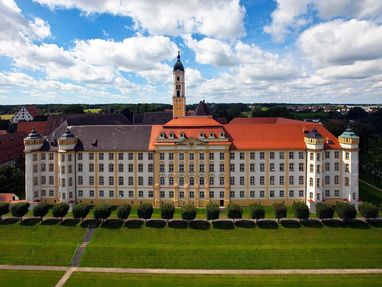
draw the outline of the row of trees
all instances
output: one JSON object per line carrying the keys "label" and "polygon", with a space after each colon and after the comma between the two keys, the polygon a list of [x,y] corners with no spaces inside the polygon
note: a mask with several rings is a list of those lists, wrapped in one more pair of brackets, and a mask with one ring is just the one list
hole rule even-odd
{"label": "row of trees", "polygon": [[[338,202],[335,207],[324,202],[316,204],[316,214],[319,219],[332,219],[335,211],[342,220],[346,221],[356,218],[357,212],[354,206],[346,202]],[[2,216],[10,212],[15,217],[21,218],[27,214],[30,206],[26,201],[10,205],[7,203],[0,203],[0,221]],[[365,202],[359,205],[359,211],[361,215],[367,219],[378,217],[379,211],[378,207],[370,203]],[[302,202],[296,202],[291,206],[295,217],[301,220],[307,219],[311,216],[308,206]],[[112,210],[112,206],[105,204],[101,204],[94,207],[93,212],[94,218],[104,220],[110,217]],[[85,204],[77,204],[73,206],[72,213],[73,217],[82,221],[86,218],[90,210],[90,206]],[[139,218],[147,220],[151,218],[154,211],[153,206],[149,203],[143,203],[137,207],[137,214]],[[250,217],[253,219],[264,219],[266,213],[263,205],[257,203],[249,206]],[[49,205],[45,202],[40,202],[32,208],[33,216],[40,217],[41,221],[49,212]],[[53,206],[52,211],[53,217],[63,219],[67,214],[69,210],[69,205],[65,203],[59,203]],[[243,214],[243,208],[236,204],[229,204],[227,207],[227,217],[231,219],[241,219]],[[185,220],[192,220],[196,218],[197,212],[197,208],[193,205],[186,205],[181,208],[181,218]],[[206,214],[207,220],[214,220],[219,219],[220,213],[219,206],[215,203],[209,203],[206,207]],[[175,206],[171,203],[166,203],[161,206],[161,218],[167,220],[173,219],[175,210]],[[288,210],[286,205],[282,203],[273,204],[275,218],[277,218],[280,223],[280,219],[287,217]],[[131,206],[127,204],[117,207],[117,218],[125,220],[129,217],[131,210]]]}

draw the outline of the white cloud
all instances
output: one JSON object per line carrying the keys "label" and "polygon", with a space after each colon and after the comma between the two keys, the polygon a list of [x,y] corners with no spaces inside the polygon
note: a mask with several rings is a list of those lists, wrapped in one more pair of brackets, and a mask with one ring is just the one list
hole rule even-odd
{"label": "white cloud", "polygon": [[307,57],[311,58],[315,64],[319,66],[336,65],[342,65],[353,64],[354,62],[378,59],[382,57],[382,26],[378,26],[365,20],[361,21],[354,19],[348,21],[340,20],[336,20],[319,24],[311,28],[304,31],[300,36],[298,42],[301,49]]}
{"label": "white cloud", "polygon": [[212,1],[196,0],[192,1],[158,0],[154,1],[144,0],[114,1],[63,0],[33,0],[54,9],[58,9],[63,8],[67,9],[76,8],[87,14],[109,13],[114,15],[127,16],[132,18],[135,24],[135,29],[142,29],[154,34],[178,35],[199,33],[204,35],[222,38],[236,38],[244,34],[243,20],[245,13],[244,7],[240,5],[239,0],[222,0]]}
{"label": "white cloud", "polygon": [[230,46],[222,41],[206,37],[199,41],[193,38],[189,35],[184,37],[184,40],[187,46],[192,49],[195,53],[197,62],[203,64],[210,64],[214,66],[233,66],[236,61],[235,56]]}

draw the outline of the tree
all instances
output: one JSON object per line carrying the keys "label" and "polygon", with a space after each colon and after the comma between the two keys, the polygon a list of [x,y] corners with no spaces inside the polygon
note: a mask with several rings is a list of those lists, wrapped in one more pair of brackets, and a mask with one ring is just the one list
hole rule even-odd
{"label": "tree", "polygon": [[280,219],[286,217],[287,215],[287,208],[284,203],[276,203],[272,206],[274,207],[275,216],[278,220],[278,223],[280,223]]}
{"label": "tree", "polygon": [[95,207],[93,211],[95,220],[96,219],[101,219],[102,221],[102,222],[106,219],[111,215],[111,208],[109,205],[105,204],[100,204]]}
{"label": "tree", "polygon": [[330,205],[325,202],[321,202],[316,204],[316,214],[317,216],[320,220],[325,219],[332,219],[334,214],[334,208]]}
{"label": "tree", "polygon": [[303,219],[308,219],[310,215],[309,207],[303,202],[295,202],[294,204],[293,202],[292,208],[294,212],[294,216],[300,220],[300,221]]}
{"label": "tree", "polygon": [[49,205],[45,202],[41,202],[39,203],[33,207],[33,216],[38,217],[40,217],[41,222],[43,221],[43,217],[46,216],[49,211]]}
{"label": "tree", "polygon": [[213,202],[209,202],[206,207],[207,219],[208,220],[214,220],[219,219],[220,211],[219,206],[218,204]]}
{"label": "tree", "polygon": [[80,219],[82,223],[84,219],[88,215],[90,208],[90,206],[85,204],[81,204],[81,203],[73,206],[72,210],[72,214],[73,218],[78,219]]}
{"label": "tree", "polygon": [[256,219],[256,220],[265,218],[265,210],[264,205],[263,207],[261,203],[254,203],[249,206],[250,216],[252,219]]}
{"label": "tree", "polygon": [[335,210],[339,217],[345,222],[353,219],[356,217],[357,211],[353,205],[347,202],[337,202]]}
{"label": "tree", "polygon": [[119,219],[126,220],[128,217],[131,211],[131,206],[129,204],[125,204],[120,206],[117,208],[117,216]]}
{"label": "tree", "polygon": [[17,203],[12,205],[11,208],[11,213],[13,217],[19,217],[21,220],[22,222],[22,217],[28,213],[29,208],[30,204],[27,202],[19,202]]}
{"label": "tree", "polygon": [[227,207],[227,214],[228,218],[233,219],[240,219],[242,218],[242,214],[243,210],[242,207],[236,204],[232,203],[230,203]]}
{"label": "tree", "polygon": [[9,203],[7,203],[3,202],[5,203],[0,203],[0,221],[2,220],[2,216],[8,213],[9,211]]}
{"label": "tree", "polygon": [[190,204],[183,206],[181,209],[181,213],[182,219],[187,220],[192,220],[196,218],[197,211],[196,207],[192,204]]}
{"label": "tree", "polygon": [[350,109],[349,110],[346,115],[347,118],[350,119],[361,119],[367,117],[368,114],[367,113],[363,108],[359,107],[355,107]]}
{"label": "tree", "polygon": [[25,180],[24,172],[19,168],[14,167],[7,165],[3,165],[5,166],[0,166],[0,193],[14,193],[20,197],[21,198],[24,196]]}
{"label": "tree", "polygon": [[173,218],[175,209],[174,205],[171,203],[163,203],[161,207],[161,218],[164,219],[168,220]]}
{"label": "tree", "polygon": [[361,215],[367,219],[379,217],[378,216],[379,211],[377,206],[371,203],[366,202],[362,202],[358,207],[358,209]]}
{"label": "tree", "polygon": [[68,212],[69,208],[69,205],[65,203],[59,203],[55,205],[54,205],[52,209],[52,215],[56,218],[60,218],[61,222],[63,222],[63,217],[65,217]]}
{"label": "tree", "polygon": [[137,213],[138,217],[146,220],[151,218],[151,217],[153,213],[153,208],[152,204],[148,203],[142,203],[138,206],[137,211]]}
{"label": "tree", "polygon": [[66,105],[63,110],[63,113],[66,114],[80,114],[84,113],[83,107],[81,105],[77,104],[74,104],[70,105]]}

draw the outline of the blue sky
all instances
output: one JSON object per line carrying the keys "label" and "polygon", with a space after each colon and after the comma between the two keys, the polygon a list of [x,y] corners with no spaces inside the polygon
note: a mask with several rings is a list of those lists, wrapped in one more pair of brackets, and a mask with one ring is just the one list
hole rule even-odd
{"label": "blue sky", "polygon": [[0,17],[4,23],[0,27],[0,104],[51,103],[128,103],[151,102],[171,103],[172,89],[172,67],[179,49],[186,72],[186,95],[188,103],[195,103],[202,99],[211,102],[243,102],[250,103],[273,102],[296,103],[382,103],[382,1],[378,0],[251,0],[182,1],[160,0],[154,1],[134,0],[124,1],[52,0],[0,0]]}

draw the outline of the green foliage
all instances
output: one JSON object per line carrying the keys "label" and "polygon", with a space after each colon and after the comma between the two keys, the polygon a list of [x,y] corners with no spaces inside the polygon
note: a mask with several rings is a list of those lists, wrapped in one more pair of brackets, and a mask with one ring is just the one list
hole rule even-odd
{"label": "green foliage", "polygon": [[84,110],[82,106],[78,104],[73,104],[71,105],[66,105],[63,110],[63,114],[80,114],[84,113]]}
{"label": "green foliage", "polygon": [[153,208],[152,204],[148,203],[142,203],[138,206],[137,211],[137,213],[138,217],[147,220],[145,219],[150,219],[153,213]]}
{"label": "green foliage", "polygon": [[72,209],[72,214],[73,218],[80,219],[81,219],[81,222],[88,215],[90,208],[90,206],[85,204],[79,203],[81,204],[75,204]]}
{"label": "green foliage", "polygon": [[308,219],[310,215],[309,207],[303,202],[294,202],[292,206],[292,208],[294,212],[294,216],[299,219],[301,220],[304,219]]}
{"label": "green foliage", "polygon": [[321,202],[316,204],[316,216],[320,219],[329,219],[333,218],[334,214],[334,209],[332,206],[325,202]]}
{"label": "green foliage", "polygon": [[3,165],[5,166],[0,166],[0,193],[14,193],[20,197],[21,198],[24,196],[25,180],[24,172],[19,168],[13,167],[14,166]]}
{"label": "green foliage", "polygon": [[109,205],[105,204],[100,204],[95,207],[93,211],[95,220],[96,219],[102,219],[102,221],[103,221],[108,218],[111,214],[111,208]]}
{"label": "green foliage", "polygon": [[242,217],[243,210],[242,207],[236,204],[232,203],[230,203],[227,207],[227,214],[228,218],[233,219],[241,219]]}
{"label": "green foliage", "polygon": [[41,202],[39,203],[33,207],[33,216],[38,217],[40,217],[41,221],[43,221],[43,217],[46,216],[49,211],[49,205],[45,202]]}
{"label": "green foliage", "polygon": [[129,204],[125,204],[120,206],[117,208],[117,216],[119,219],[126,220],[130,214],[131,210],[131,206]]}
{"label": "green foliage", "polygon": [[28,213],[29,208],[30,204],[27,202],[19,202],[10,206],[12,207],[10,208],[12,216],[16,217],[20,217],[22,221],[22,217]]}
{"label": "green foliage", "polygon": [[264,206],[260,203],[254,203],[249,206],[250,217],[253,219],[261,219],[265,218],[265,210]]}
{"label": "green foliage", "polygon": [[171,203],[164,203],[161,207],[161,218],[168,220],[173,218],[175,209],[174,205]]}
{"label": "green foliage", "polygon": [[57,203],[59,204],[54,205],[52,209],[52,213],[53,217],[62,219],[61,220],[61,222],[63,221],[63,217],[65,217],[69,209],[69,205],[65,203]]}
{"label": "green foliage", "polygon": [[3,202],[5,203],[0,203],[0,220],[1,220],[3,215],[7,214],[9,211],[9,203],[7,203]]}
{"label": "green foliage", "polygon": [[181,209],[181,213],[182,219],[187,220],[192,220],[196,218],[197,210],[195,206],[191,204],[190,204],[183,206]]}
{"label": "green foliage", "polygon": [[358,209],[361,215],[367,219],[371,218],[375,218],[379,216],[378,215],[379,211],[377,206],[371,203],[366,202],[362,202],[358,207]]}
{"label": "green foliage", "polygon": [[213,202],[209,202],[206,207],[206,210],[207,220],[214,220],[219,219],[220,211],[219,206],[218,204]]}
{"label": "green foliage", "polygon": [[287,208],[284,203],[275,203],[274,205],[273,203],[274,213],[275,211],[275,216],[278,220],[279,223],[280,221],[280,219],[286,217],[287,217]]}
{"label": "green foliage", "polygon": [[353,205],[347,202],[337,202],[335,209],[335,210],[337,214],[343,221],[347,221],[355,218],[357,213],[357,211]]}

